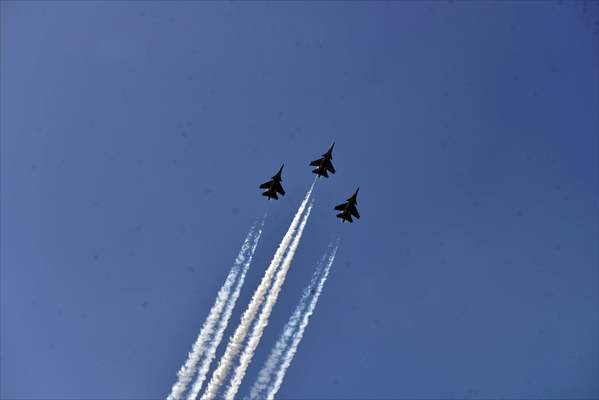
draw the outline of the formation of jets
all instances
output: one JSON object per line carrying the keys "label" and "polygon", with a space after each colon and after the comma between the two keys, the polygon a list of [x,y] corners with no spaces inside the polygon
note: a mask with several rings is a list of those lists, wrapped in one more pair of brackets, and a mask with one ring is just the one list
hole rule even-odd
{"label": "formation of jets", "polygon": [[[311,162],[309,165],[316,168],[311,171],[319,177],[329,178],[328,171],[335,175],[336,171],[332,163],[333,158],[332,154],[335,143],[333,143],[329,149],[318,159]],[[354,194],[344,202],[334,207],[335,210],[340,211],[336,216],[344,222],[348,222],[353,223],[353,217],[360,219],[360,215],[357,209],[357,197],[359,190],[359,186]],[[268,181],[260,185],[259,188],[265,191],[261,194],[269,199],[278,199],[278,194],[284,196],[285,192],[282,186],[282,173],[284,165],[282,165],[277,173]]]}

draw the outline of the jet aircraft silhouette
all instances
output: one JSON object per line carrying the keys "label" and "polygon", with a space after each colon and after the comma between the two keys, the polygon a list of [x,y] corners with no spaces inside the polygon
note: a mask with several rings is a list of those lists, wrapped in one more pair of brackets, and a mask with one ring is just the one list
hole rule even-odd
{"label": "jet aircraft silhouette", "polygon": [[312,172],[316,174],[320,177],[321,176],[328,178],[328,172],[335,174],[336,171],[332,163],[332,153],[335,143],[333,143],[327,152],[323,154],[321,158],[315,160],[310,163],[310,166],[314,166],[316,167]]}
{"label": "jet aircraft silhouette", "polygon": [[278,199],[277,193],[282,195],[286,195],[281,183],[283,181],[281,176],[284,165],[284,163],[278,172],[268,181],[259,186],[260,189],[265,189],[265,191],[261,194],[266,197],[270,200],[271,198]]}
{"label": "jet aircraft silhouette", "polygon": [[357,203],[357,196],[360,188],[358,187],[354,194],[349,198],[347,199],[345,203],[340,204],[334,207],[335,210],[342,211],[335,217],[341,218],[343,222],[347,221],[351,223],[353,222],[352,216],[353,216],[359,219],[360,215],[356,207]]}

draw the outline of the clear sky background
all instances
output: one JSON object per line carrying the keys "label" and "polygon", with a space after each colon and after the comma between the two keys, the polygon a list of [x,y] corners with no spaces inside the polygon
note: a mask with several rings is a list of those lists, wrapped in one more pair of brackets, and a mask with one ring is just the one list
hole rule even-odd
{"label": "clear sky background", "polygon": [[[240,393],[246,393],[329,242],[340,236],[342,244],[319,304],[279,395],[295,399],[589,399],[599,397],[599,211],[599,7],[597,2],[321,2],[241,3],[112,1],[24,2],[3,1],[0,6],[1,250],[0,301],[0,396],[4,399],[157,399],[167,395],[250,225],[268,209],[265,232],[226,336],[230,335],[313,177],[308,165],[335,140],[335,177],[317,183],[316,206],[270,322]],[[348,197],[359,184],[361,221],[341,225],[331,207]],[[274,174],[283,161],[286,197],[267,203],[256,187]]]}

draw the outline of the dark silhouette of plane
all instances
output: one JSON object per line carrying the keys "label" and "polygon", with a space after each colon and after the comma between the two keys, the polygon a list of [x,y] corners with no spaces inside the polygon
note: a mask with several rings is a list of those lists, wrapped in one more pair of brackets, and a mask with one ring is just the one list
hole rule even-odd
{"label": "dark silhouette of plane", "polygon": [[321,176],[328,178],[328,174],[327,171],[335,174],[335,169],[332,163],[332,153],[335,143],[333,143],[327,152],[323,154],[321,158],[315,160],[310,163],[310,166],[315,166],[316,168],[312,172],[316,174],[320,177]]}
{"label": "dark silhouette of plane", "polygon": [[356,207],[357,203],[357,197],[359,190],[359,186],[354,194],[349,198],[347,199],[345,203],[340,204],[334,207],[335,210],[342,211],[335,217],[341,218],[343,222],[348,221],[351,223],[353,222],[352,216],[356,217],[356,218],[360,219],[360,215]]}
{"label": "dark silhouette of plane", "polygon": [[269,199],[274,198],[276,201],[278,198],[277,192],[282,195],[285,195],[285,192],[281,184],[282,178],[281,176],[284,165],[283,164],[277,174],[272,177],[268,182],[266,182],[259,186],[260,189],[267,189],[261,194]]}

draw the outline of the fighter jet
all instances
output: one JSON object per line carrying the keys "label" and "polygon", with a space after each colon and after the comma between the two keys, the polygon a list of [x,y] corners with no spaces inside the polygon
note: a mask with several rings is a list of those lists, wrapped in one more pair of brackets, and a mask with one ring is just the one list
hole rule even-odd
{"label": "fighter jet", "polygon": [[360,215],[356,207],[357,201],[357,197],[359,190],[359,186],[354,194],[349,198],[347,199],[345,203],[340,204],[334,207],[335,210],[342,211],[335,217],[341,218],[343,222],[348,221],[351,223],[353,222],[352,215],[359,219]]}
{"label": "fighter jet", "polygon": [[284,165],[283,164],[277,174],[272,177],[270,181],[266,182],[259,186],[260,189],[267,189],[261,194],[267,197],[269,201],[273,197],[276,201],[278,198],[277,192],[282,195],[285,195],[285,192],[281,184],[282,178],[281,176]]}
{"label": "fighter jet", "polygon": [[334,174],[336,172],[331,160],[332,160],[332,153],[335,143],[333,143],[327,152],[323,154],[321,158],[315,160],[310,163],[310,166],[315,166],[316,168],[312,172],[319,176],[323,176],[328,178],[328,171]]}

